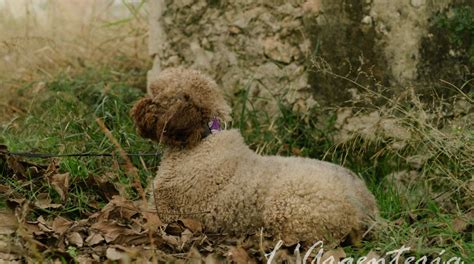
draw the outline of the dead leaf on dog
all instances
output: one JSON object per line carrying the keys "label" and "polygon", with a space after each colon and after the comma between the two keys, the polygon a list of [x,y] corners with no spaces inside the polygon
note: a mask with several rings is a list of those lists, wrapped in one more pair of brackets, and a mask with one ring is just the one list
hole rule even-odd
{"label": "dead leaf on dog", "polygon": [[67,197],[69,185],[69,173],[64,173],[62,174],[55,174],[51,176],[50,183],[55,191],[60,195],[62,201],[65,201]]}

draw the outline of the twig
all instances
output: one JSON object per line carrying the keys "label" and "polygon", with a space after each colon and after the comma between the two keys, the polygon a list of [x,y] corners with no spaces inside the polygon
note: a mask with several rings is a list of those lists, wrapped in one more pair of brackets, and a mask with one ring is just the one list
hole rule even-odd
{"label": "twig", "polygon": [[[473,103],[474,101],[473,99],[472,99],[458,87],[455,85],[449,82],[442,79],[440,79],[441,82],[446,84],[452,87],[458,91],[460,93],[471,103]],[[471,81],[474,79],[471,79],[469,80],[463,84],[462,89],[466,85]]]}
{"label": "twig", "polygon": [[[135,187],[138,191],[142,198],[143,206],[147,211],[148,204],[146,199],[146,195],[142,185],[141,184],[137,168],[133,164],[122,147],[112,134],[109,129],[105,125],[101,118],[96,118],[97,123],[103,131],[104,133],[115,146],[119,152],[120,156],[125,160],[127,172],[134,177],[134,183]],[[154,252],[156,252],[155,244],[154,242],[152,229],[149,227],[148,233],[148,237],[151,245]],[[153,263],[158,263],[154,254],[153,259]]]}
{"label": "twig", "polygon": [[[80,153],[68,153],[64,154],[46,153],[21,152],[12,152],[5,150],[0,150],[0,154],[29,158],[40,158],[44,159],[49,158],[72,157],[113,157],[115,156],[111,153],[96,153],[92,152]],[[159,153],[126,153],[127,157],[136,156],[142,157],[145,156],[150,156],[155,157],[159,155]]]}
{"label": "twig", "polygon": [[109,130],[104,123],[101,118],[96,118],[96,121],[99,126],[110,141],[114,144],[120,155],[123,160],[125,160],[125,168],[128,173],[132,176],[134,177],[134,183],[135,187],[139,193],[143,200],[145,206],[147,204],[146,201],[146,196],[142,185],[141,184],[139,177],[138,171],[133,164],[129,158],[127,154]]}

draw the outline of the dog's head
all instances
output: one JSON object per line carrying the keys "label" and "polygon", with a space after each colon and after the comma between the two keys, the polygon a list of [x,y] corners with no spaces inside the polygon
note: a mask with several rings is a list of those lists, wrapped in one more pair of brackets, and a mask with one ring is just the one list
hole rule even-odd
{"label": "dog's head", "polygon": [[209,123],[216,119],[222,122],[230,121],[230,109],[216,83],[208,77],[197,71],[178,68],[171,68],[163,71],[150,86],[148,92],[149,95],[138,101],[133,107],[131,111],[131,115],[140,134],[144,137],[152,139],[169,146],[176,147],[191,147],[196,145],[210,132]]}

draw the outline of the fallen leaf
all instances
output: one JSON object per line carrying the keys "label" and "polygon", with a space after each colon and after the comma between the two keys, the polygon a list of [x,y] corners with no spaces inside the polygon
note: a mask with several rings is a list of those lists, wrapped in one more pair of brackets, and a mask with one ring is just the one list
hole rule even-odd
{"label": "fallen leaf", "polygon": [[143,242],[149,241],[148,234],[144,232],[140,233],[135,232],[127,226],[121,226],[114,222],[110,221],[102,221],[104,222],[99,222],[92,225],[91,229],[98,233],[102,235],[107,243],[124,244],[139,244]]}
{"label": "fallen leaf", "polygon": [[129,220],[134,216],[141,212],[139,208],[135,206],[133,202],[129,201],[123,197],[119,196],[114,196],[112,200],[104,207],[98,215],[99,222],[101,220],[115,219],[114,220],[120,219]]}
{"label": "fallen leaf", "polygon": [[62,207],[62,205],[60,204],[53,204],[51,199],[47,193],[40,193],[36,198],[36,200],[34,204],[37,207],[41,209],[45,209],[50,208],[54,209]]}
{"label": "fallen leaf", "polygon": [[98,244],[105,240],[103,236],[101,234],[97,233],[94,232],[86,238],[86,241],[85,241],[88,246],[93,246]]}
{"label": "fallen leaf", "polygon": [[254,263],[254,261],[252,261],[246,250],[241,247],[232,247],[229,251],[227,255],[229,260],[230,260],[235,263],[239,264],[248,263]]}
{"label": "fallen leaf", "polygon": [[39,227],[38,226],[38,222],[36,221],[32,222],[26,222],[25,227],[26,231],[30,234],[32,234],[36,236],[39,236],[45,234],[45,232],[41,231]]}
{"label": "fallen leaf", "polygon": [[7,156],[7,166],[16,174],[23,177],[26,176],[26,170],[25,166],[21,163],[17,157],[9,156]]}
{"label": "fallen leaf", "polygon": [[16,229],[17,229],[18,225],[17,219],[13,213],[8,210],[1,209],[0,212],[0,235],[10,235],[14,233],[15,233]]}
{"label": "fallen leaf", "polygon": [[163,224],[156,213],[152,212],[142,212],[143,216],[143,217],[146,221],[145,225],[146,229],[150,231],[151,232],[155,232],[157,231],[159,227],[163,226]]}
{"label": "fallen leaf", "polygon": [[23,198],[19,198],[15,199],[16,198],[11,198],[7,200],[7,206],[11,209],[13,210],[17,208],[22,207],[26,204],[27,200]]}
{"label": "fallen leaf", "polygon": [[130,263],[130,258],[127,253],[124,252],[114,247],[108,247],[106,251],[106,255],[107,259],[114,261],[118,261],[120,260],[124,263]]}
{"label": "fallen leaf", "polygon": [[57,159],[51,159],[50,162],[47,167],[44,173],[46,175],[51,175],[56,174],[59,168],[59,160]]}
{"label": "fallen leaf", "polygon": [[199,221],[192,219],[181,219],[177,221],[180,223],[186,228],[190,230],[191,232],[196,233],[200,233],[203,231],[203,227],[201,223]]}
{"label": "fallen leaf", "polygon": [[84,243],[84,241],[81,235],[77,232],[72,232],[67,235],[67,242],[68,240],[69,244],[74,245],[80,248],[81,247],[83,247]]}
{"label": "fallen leaf", "polygon": [[100,263],[100,256],[96,254],[92,254],[92,258],[98,263]]}
{"label": "fallen leaf", "polygon": [[102,221],[92,225],[91,228],[92,229],[102,235],[107,243],[113,242],[121,235],[128,235],[127,230],[125,227],[119,226],[115,223],[107,221]]}
{"label": "fallen leaf", "polygon": [[53,230],[49,223],[45,220],[43,216],[39,216],[37,219],[37,225],[41,231],[49,233],[53,232]]}
{"label": "fallen leaf", "polygon": [[163,240],[170,246],[174,248],[176,248],[180,245],[178,237],[164,234],[165,235],[162,235]]}
{"label": "fallen leaf", "polygon": [[60,195],[62,201],[65,201],[67,197],[69,185],[69,173],[65,173],[61,174],[56,174],[52,175],[50,179],[50,183],[55,191]]}
{"label": "fallen leaf", "polygon": [[53,231],[59,235],[60,236],[62,236],[66,231],[66,230],[74,223],[60,216],[58,216],[53,220],[52,227]]}

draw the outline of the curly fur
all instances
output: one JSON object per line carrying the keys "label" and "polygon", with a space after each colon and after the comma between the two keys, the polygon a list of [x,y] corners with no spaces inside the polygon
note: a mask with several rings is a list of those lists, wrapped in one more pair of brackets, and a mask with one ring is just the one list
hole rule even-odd
{"label": "curly fur", "polygon": [[204,223],[208,231],[242,234],[256,232],[262,227],[279,239],[283,239],[286,243],[324,241],[340,242],[350,234],[361,235],[378,212],[374,197],[368,190],[363,181],[350,171],[337,165],[317,160],[305,158],[270,156],[260,156],[249,150],[238,130],[229,130],[203,137],[203,131],[211,119],[215,117],[228,121],[230,109],[214,81],[196,71],[180,69],[168,69],[161,73],[157,81],[149,90],[149,96],[136,103],[132,110],[132,116],[141,135],[162,142],[167,146],[159,169],[151,187],[151,196],[150,201],[157,209],[163,221],[172,221],[189,215]]}

